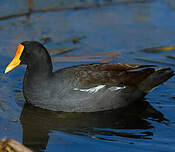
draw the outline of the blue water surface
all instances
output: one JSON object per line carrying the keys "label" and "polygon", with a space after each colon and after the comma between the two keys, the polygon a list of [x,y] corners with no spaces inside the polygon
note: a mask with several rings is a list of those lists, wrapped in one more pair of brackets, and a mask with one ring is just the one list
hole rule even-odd
{"label": "blue water surface", "polygon": [[[26,15],[21,15],[0,20],[0,62],[1,66],[0,71],[0,138],[12,138],[22,143],[35,151],[58,152],[94,152],[128,152],[132,151],[137,152],[147,151],[152,152],[175,152],[175,81],[174,77],[164,83],[147,95],[143,101],[139,101],[136,105],[132,105],[128,108],[115,111],[109,111],[93,113],[72,113],[54,112],[33,107],[26,104],[22,94],[22,79],[25,71],[25,67],[21,66],[6,74],[3,73],[7,65],[13,57],[17,44],[25,40],[36,40],[45,43],[51,54],[54,49],[77,47],[76,49],[65,54],[57,55],[52,57],[54,66],[54,70],[81,64],[99,62],[95,56],[92,60],[82,59],[89,54],[113,52],[121,55],[110,60],[110,62],[136,63],[139,64],[154,64],[160,67],[170,67],[175,70],[174,64],[174,60],[166,57],[168,55],[175,55],[174,50],[152,53],[143,52],[142,49],[164,46],[173,46],[175,43],[175,2],[171,0],[155,0],[136,1],[138,0],[102,1],[74,0],[67,2],[61,0],[43,1],[33,1],[33,9],[36,11]],[[28,1],[18,0],[14,2],[10,0],[0,0],[0,12],[1,16],[27,12],[28,10]],[[44,8],[67,7],[94,4],[98,3],[103,4],[108,2],[108,5],[81,9],[66,9],[51,11],[40,11]],[[164,62],[162,63],[147,62],[142,60],[136,60],[137,58],[153,60]],[[78,37],[83,37],[76,44],[71,41]],[[70,59],[79,55],[76,61]],[[99,59],[105,59],[102,55]],[[64,60],[69,58],[70,61]],[[170,64],[162,64],[166,62]]]}

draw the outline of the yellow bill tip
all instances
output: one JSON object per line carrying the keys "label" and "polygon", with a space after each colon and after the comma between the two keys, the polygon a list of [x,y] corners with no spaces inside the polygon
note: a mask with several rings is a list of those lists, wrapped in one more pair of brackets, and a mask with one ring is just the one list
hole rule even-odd
{"label": "yellow bill tip", "polygon": [[4,72],[5,73],[9,72],[11,69],[11,67],[7,67]]}

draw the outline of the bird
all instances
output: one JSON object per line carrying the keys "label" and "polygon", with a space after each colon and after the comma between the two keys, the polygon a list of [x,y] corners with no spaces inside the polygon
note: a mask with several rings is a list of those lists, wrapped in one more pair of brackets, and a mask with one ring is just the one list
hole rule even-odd
{"label": "bird", "polygon": [[53,69],[51,58],[47,50],[40,42],[34,41],[24,41],[18,45],[15,56],[5,70],[5,74],[16,67],[23,64],[27,65],[26,70],[23,81],[23,94],[26,102],[36,107],[55,111],[72,112],[94,112],[117,109],[126,107],[131,104],[145,97],[145,95],[159,85],[166,81],[174,75],[173,69],[169,68],[157,68],[153,65],[128,64],[126,63],[101,63],[83,64],[75,66],[60,69],[54,72]]}

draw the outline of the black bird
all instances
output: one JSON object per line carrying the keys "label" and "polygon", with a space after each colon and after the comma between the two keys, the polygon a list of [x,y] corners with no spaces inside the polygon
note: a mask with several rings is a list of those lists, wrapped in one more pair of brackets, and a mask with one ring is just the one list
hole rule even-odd
{"label": "black bird", "polygon": [[74,112],[89,112],[109,110],[124,107],[137,100],[144,97],[147,93],[157,86],[170,78],[174,75],[172,70],[169,68],[155,69],[153,65],[121,64],[123,63],[99,63],[82,65],[61,69],[55,72],[53,72],[52,64],[50,55],[46,49],[41,43],[34,41],[24,41],[18,45],[15,57],[7,67],[4,73],[8,72],[17,66],[21,64],[26,64],[27,67],[23,82],[23,93],[25,98],[27,102],[32,104],[32,105],[46,109],[57,111]]}

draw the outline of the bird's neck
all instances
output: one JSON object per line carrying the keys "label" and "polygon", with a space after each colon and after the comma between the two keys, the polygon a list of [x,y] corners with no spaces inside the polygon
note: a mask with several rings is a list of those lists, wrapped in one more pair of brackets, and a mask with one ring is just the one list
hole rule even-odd
{"label": "bird's neck", "polygon": [[30,65],[27,66],[26,72],[25,76],[33,78],[37,78],[37,77],[41,79],[49,77],[52,75],[52,68],[53,70],[51,62],[50,64],[46,63],[42,62],[44,63],[38,62],[40,63],[37,63]]}

